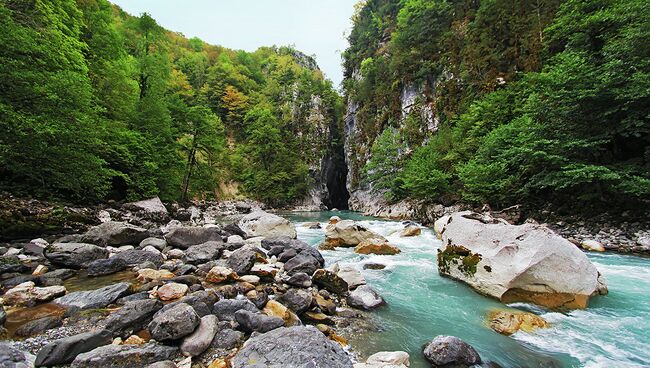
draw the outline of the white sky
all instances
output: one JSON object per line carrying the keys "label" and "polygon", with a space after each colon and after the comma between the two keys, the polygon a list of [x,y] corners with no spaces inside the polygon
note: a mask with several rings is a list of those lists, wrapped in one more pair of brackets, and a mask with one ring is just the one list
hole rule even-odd
{"label": "white sky", "polygon": [[210,44],[221,45],[229,48],[253,51],[261,46],[284,45],[294,45],[299,50],[309,55],[315,55],[320,67],[336,87],[342,80],[341,52],[348,46],[345,36],[349,33],[354,6],[357,0],[177,0],[110,0],[132,15],[138,15],[147,11],[161,25],[170,30],[183,33],[187,38],[198,37]]}

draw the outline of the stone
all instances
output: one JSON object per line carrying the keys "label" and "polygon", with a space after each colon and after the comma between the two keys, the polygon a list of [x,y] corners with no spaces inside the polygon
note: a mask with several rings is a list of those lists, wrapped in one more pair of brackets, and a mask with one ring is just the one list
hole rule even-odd
{"label": "stone", "polygon": [[229,367],[227,362],[223,359],[219,358],[219,359],[214,360],[209,364],[208,368],[227,368]]}
{"label": "stone", "polygon": [[264,314],[251,312],[247,310],[241,310],[235,311],[234,316],[236,321],[244,332],[257,332],[264,333],[280,327],[284,325],[284,320],[278,317],[270,316]]}
{"label": "stone", "polygon": [[72,368],[131,368],[140,367],[160,361],[172,359],[176,354],[179,348],[152,343],[140,345],[107,345],[79,355],[72,363]]}
{"label": "stone", "polygon": [[448,222],[451,217],[452,216],[446,215],[441,217],[434,222],[434,232],[438,239],[442,239],[442,235],[444,231],[444,229]]}
{"label": "stone", "polygon": [[599,242],[598,241],[589,239],[590,240],[585,240],[580,243],[581,247],[586,250],[599,252],[603,252],[606,250],[604,246]]}
{"label": "stone", "polygon": [[259,311],[255,305],[250,301],[246,299],[224,299],[215,303],[213,307],[212,312],[218,317],[220,321],[235,321],[235,312],[242,310],[246,310],[254,313],[258,313]]}
{"label": "stone", "polygon": [[282,318],[286,327],[301,325],[301,322],[297,315],[288,308],[279,302],[274,300],[268,300],[262,311],[265,314],[269,316]]}
{"label": "stone", "polygon": [[122,283],[114,284],[99,289],[87,291],[81,291],[70,293],[54,300],[54,303],[67,308],[72,307],[76,307],[82,310],[91,309],[103,308],[115,302],[119,298],[130,292],[130,284],[125,282]]}
{"label": "stone", "polygon": [[409,225],[403,229],[400,233],[400,237],[411,237],[418,236],[420,235],[422,230],[419,226],[415,225]]}
{"label": "stone", "polygon": [[320,270],[316,270],[312,276],[312,281],[316,284],[331,292],[341,295],[345,295],[348,291],[349,288],[347,282],[340,277],[335,273],[331,271],[323,269],[318,269]]}
{"label": "stone", "polygon": [[250,269],[250,274],[255,275],[263,279],[269,280],[273,280],[279,271],[278,269],[270,265],[266,264],[256,264]]}
{"label": "stone", "polygon": [[240,277],[240,281],[249,283],[254,285],[258,285],[260,282],[260,277],[253,275],[245,275]]}
{"label": "stone", "polygon": [[15,273],[21,273],[26,272],[29,270],[27,266],[20,262],[18,258],[14,256],[2,256],[0,259],[0,274]]}
{"label": "stone", "polygon": [[258,258],[264,258],[266,257],[255,249],[257,248],[247,245],[236,250],[231,254],[227,260],[228,267],[241,276],[247,274],[251,269],[255,263]]}
{"label": "stone", "polygon": [[174,278],[175,274],[167,270],[157,270],[146,268],[137,271],[138,275],[137,280],[141,282],[155,281],[162,280],[168,280]]}
{"label": "stone", "polygon": [[384,242],[387,240],[382,236],[351,220],[343,220],[326,226],[325,233],[326,239],[325,244],[331,247],[353,247],[358,245],[364,241],[372,240],[375,242]]}
{"label": "stone", "polygon": [[87,271],[87,275],[92,277],[96,276],[100,276],[107,275],[119,272],[124,270],[128,267],[128,263],[124,259],[116,257],[112,257],[105,259],[101,259],[94,261],[88,266]]}
{"label": "stone", "polygon": [[180,303],[159,314],[149,323],[148,328],[151,333],[152,338],[158,341],[176,340],[191,334],[200,323],[200,319],[196,312],[190,305],[184,303]]}
{"label": "stone", "polygon": [[341,218],[338,216],[331,216],[329,220],[329,224],[331,224],[333,225],[341,221]]}
{"label": "stone", "polygon": [[303,273],[312,274],[323,265],[315,258],[309,254],[304,253],[300,253],[286,262],[284,265],[284,268],[288,275],[292,275],[296,273]]}
{"label": "stone", "polygon": [[598,271],[583,252],[567,240],[556,234],[546,226],[533,224],[511,225],[502,220],[493,219],[488,215],[482,215],[467,211],[452,214],[442,231],[443,248],[438,251],[438,269],[440,274],[466,283],[482,294],[496,298],[505,303],[520,302],[530,302],[551,308],[585,308],[590,297],[605,292],[606,287]]}
{"label": "stone", "polygon": [[481,358],[474,348],[459,338],[452,336],[442,336],[437,337],[425,347],[423,352],[425,357],[434,367],[441,366],[452,366],[469,367],[481,363]]}
{"label": "stone", "polygon": [[20,284],[7,291],[3,297],[3,302],[5,305],[30,306],[50,301],[57,297],[66,294],[66,288],[62,286],[36,287],[34,282],[29,281]]}
{"label": "stone", "polygon": [[368,241],[364,241],[355,247],[354,251],[359,254],[363,254],[390,255],[394,255],[400,253],[401,251],[399,248],[386,242],[376,242],[373,240]]}
{"label": "stone", "polygon": [[24,352],[8,344],[4,343],[0,343],[0,367],[7,368],[30,368],[34,367],[35,356],[26,352]]}
{"label": "stone", "polygon": [[305,290],[297,289],[290,289],[285,293],[284,293],[280,299],[281,302],[292,310],[299,315],[308,310],[312,304],[313,298],[311,293]]}
{"label": "stone", "polygon": [[316,305],[320,308],[322,312],[330,315],[334,315],[336,312],[336,307],[335,303],[331,300],[326,298],[319,294],[316,294],[314,298]]}
{"label": "stone", "polygon": [[38,265],[34,270],[32,273],[33,276],[40,276],[48,272],[48,267],[44,265]]}
{"label": "stone", "polygon": [[185,252],[179,249],[170,249],[164,252],[168,259],[181,259],[184,257],[185,253]]}
{"label": "stone", "polygon": [[170,246],[182,249],[186,249],[191,246],[214,241],[218,242],[222,242],[221,233],[219,227],[191,227],[181,226],[173,229],[165,235],[165,239]]}
{"label": "stone", "polygon": [[109,254],[108,250],[92,244],[76,243],[55,243],[46,248],[45,253],[46,258],[51,262],[56,265],[78,269],[87,267],[94,261],[107,258]]}
{"label": "stone", "polygon": [[386,268],[386,265],[381,264],[377,263],[366,263],[363,265],[363,269],[366,270],[382,270]]}
{"label": "stone", "polygon": [[163,307],[163,305],[160,301],[153,299],[146,299],[127,302],[123,307],[109,315],[104,322],[105,328],[117,334],[123,334],[126,332],[136,332],[146,326],[149,322],[153,315]]}
{"label": "stone", "polygon": [[372,355],[367,358],[366,364],[372,366],[367,368],[375,367],[380,368],[385,366],[398,368],[403,367],[410,367],[410,357],[408,353],[403,351],[392,351],[390,352],[379,352]]}
{"label": "stone", "polygon": [[298,236],[294,225],[288,220],[279,216],[265,212],[266,211],[258,210],[246,215],[239,221],[238,226],[245,232],[248,237],[266,237],[282,235],[295,239]]}
{"label": "stone", "polygon": [[[244,333],[239,331],[234,330],[228,327],[224,327],[218,331],[215,337],[212,342],[211,347],[218,349],[230,350],[237,347],[241,346],[245,339]],[[229,326],[229,322],[224,322],[219,325],[225,324]]]}
{"label": "stone", "polygon": [[223,250],[223,243],[220,241],[210,241],[205,243],[191,246],[185,250],[183,259],[187,263],[196,265],[205,263],[219,258]]}
{"label": "stone", "polygon": [[297,326],[293,327],[280,327],[269,332],[252,337],[231,361],[232,368],[269,367],[316,367],[339,368],[352,368],[352,364],[349,358],[341,346],[331,341],[317,329],[312,326]]}
{"label": "stone", "polygon": [[207,315],[201,318],[198,328],[191,334],[185,337],[179,348],[184,356],[197,356],[204,352],[211,344],[215,336],[219,329],[218,324],[219,321],[217,317],[213,315]]}
{"label": "stone", "polygon": [[508,310],[493,310],[488,313],[487,319],[490,328],[499,333],[505,335],[511,335],[520,330],[530,333],[540,328],[547,328],[551,326],[546,320],[534,314],[522,311]]}
{"label": "stone", "polygon": [[110,258],[117,258],[122,259],[126,262],[128,266],[134,266],[142,264],[146,262],[152,262],[156,267],[160,267],[164,262],[164,258],[160,252],[153,252],[145,250],[138,250],[135,249],[126,251],[117,254]]}
{"label": "stone", "polygon": [[162,361],[151,364],[146,367],[147,368],[178,368],[176,364],[173,361],[167,360],[163,361]]}
{"label": "stone", "polygon": [[213,283],[220,283],[234,281],[238,281],[238,275],[232,269],[220,266],[212,267],[206,276],[206,281]]}
{"label": "stone", "polygon": [[377,291],[368,285],[362,285],[357,288],[348,295],[347,300],[348,305],[353,307],[362,309],[367,310],[373,309],[382,305],[384,301]]}
{"label": "stone", "polygon": [[350,290],[357,288],[358,286],[365,285],[366,281],[361,272],[357,270],[354,266],[348,265],[340,265],[336,263],[329,269],[333,272],[347,283]]}
{"label": "stone", "polygon": [[307,273],[301,272],[299,272],[292,275],[284,281],[288,284],[292,286],[298,287],[307,288],[312,286],[312,282],[311,277]]}
{"label": "stone", "polygon": [[142,338],[136,335],[131,335],[125,340],[124,340],[123,344],[128,345],[141,345],[147,342]]}
{"label": "stone", "polygon": [[242,243],[244,242],[244,238],[242,236],[238,235],[232,235],[227,238],[227,243],[232,244],[237,244]]}
{"label": "stone", "polygon": [[302,316],[305,321],[306,322],[312,324],[321,324],[334,325],[335,323],[333,319],[323,313],[321,313],[313,311],[307,311],[309,312],[305,312]]}
{"label": "stone", "polygon": [[80,237],[80,242],[104,246],[114,246],[138,244],[149,236],[148,230],[127,223],[121,222],[109,221],[93,227],[90,229]]}
{"label": "stone", "polygon": [[106,330],[101,330],[94,332],[89,332],[71,336],[51,342],[40,349],[37,355],[35,363],[36,366],[51,366],[71,363],[78,355],[92,350],[101,346],[110,344],[112,340],[110,332]]}
{"label": "stone", "polygon": [[151,246],[159,250],[160,251],[164,250],[168,245],[165,239],[161,238],[150,237],[145,239],[140,242],[138,247],[139,249],[143,249],[149,246]]}
{"label": "stone", "polygon": [[157,298],[163,301],[168,301],[178,299],[184,296],[189,290],[189,286],[179,283],[171,282],[161,286],[156,290],[155,295]]}
{"label": "stone", "polygon": [[155,197],[150,199],[134,202],[127,203],[122,206],[125,209],[131,211],[136,212],[139,218],[152,220],[159,222],[165,221],[169,219],[169,214],[166,208],[158,196]]}
{"label": "stone", "polygon": [[62,326],[62,318],[59,316],[49,316],[29,321],[18,328],[13,334],[20,337],[28,337],[40,334],[45,332],[50,329]]}

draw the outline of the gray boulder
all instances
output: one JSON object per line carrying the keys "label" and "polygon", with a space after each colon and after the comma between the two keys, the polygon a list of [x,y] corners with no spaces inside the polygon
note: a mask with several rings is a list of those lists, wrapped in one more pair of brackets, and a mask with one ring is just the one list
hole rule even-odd
{"label": "gray boulder", "polygon": [[28,337],[40,334],[48,330],[62,325],[62,318],[58,316],[49,316],[30,321],[19,327],[13,334],[20,337]]}
{"label": "gray boulder", "polygon": [[100,346],[110,344],[112,340],[111,333],[107,329],[94,332],[89,332],[75,335],[54,341],[46,345],[38,352],[35,363],[36,366],[51,366],[71,363],[78,355],[92,350]]}
{"label": "gray boulder", "polygon": [[151,364],[146,367],[147,368],[177,368],[177,366],[174,362],[169,360],[164,360],[166,361],[162,361]]}
{"label": "gray boulder", "polygon": [[216,349],[226,350],[230,350],[239,346],[241,346],[245,339],[245,336],[243,332],[234,330],[230,328],[223,328],[218,331],[213,340],[211,346]]}
{"label": "gray boulder", "polygon": [[294,311],[295,313],[299,315],[308,310],[312,303],[313,299],[311,292],[305,290],[297,289],[290,289],[279,299],[283,304]]}
{"label": "gray boulder", "polygon": [[251,338],[232,360],[232,368],[293,367],[316,367],[339,368],[353,368],[350,359],[341,346],[330,340],[322,333],[313,326],[298,326],[296,327],[281,327],[260,335]]}
{"label": "gray boulder", "polygon": [[124,259],[116,257],[109,257],[111,258],[97,260],[92,262],[87,269],[87,276],[100,276],[107,275],[122,271],[128,267],[128,263]]}
{"label": "gray boulder", "polygon": [[264,333],[280,327],[284,325],[284,321],[282,318],[269,316],[259,313],[255,313],[245,310],[237,310],[234,315],[237,322],[242,330],[246,332],[257,332]]}
{"label": "gray boulder", "polygon": [[151,246],[161,251],[167,247],[167,243],[165,239],[152,237],[150,237],[141,241],[138,247],[138,249],[142,249],[148,246]]}
{"label": "gray boulder", "polygon": [[70,293],[54,300],[54,303],[66,307],[77,307],[83,310],[90,309],[103,308],[114,302],[121,297],[129,293],[130,289],[130,284],[125,282],[107,286],[96,290],[86,291],[81,291]]}
{"label": "gray boulder", "polygon": [[148,364],[173,358],[177,353],[179,348],[152,343],[148,343],[143,345],[109,345],[103,346],[89,352],[79,355],[73,362],[71,366],[74,368],[129,368],[142,367]]}
{"label": "gray boulder", "polygon": [[218,324],[219,321],[217,317],[213,315],[207,315],[201,318],[199,326],[193,333],[185,337],[180,347],[181,352],[186,356],[197,356],[204,352],[211,344],[215,336],[219,329]]}
{"label": "gray boulder", "polygon": [[162,303],[156,299],[148,299],[146,300],[139,300],[127,302],[123,307],[109,316],[104,322],[105,328],[117,334],[123,334],[126,332],[135,332],[145,327],[149,322],[155,313],[163,307]]}
{"label": "gray boulder", "polygon": [[121,252],[116,254],[110,258],[115,258],[122,259],[126,262],[128,266],[134,266],[139,265],[146,262],[152,262],[156,267],[160,267],[164,263],[164,259],[161,253],[156,253],[151,251],[143,250],[138,250],[134,249]]}
{"label": "gray boulder", "polygon": [[343,295],[347,294],[349,286],[346,281],[340,277],[335,273],[329,270],[322,269],[318,269],[313,273],[312,277],[312,281],[319,286],[327,290],[336,294]]}
{"label": "gray boulder", "polygon": [[307,288],[312,286],[312,283],[311,276],[305,273],[301,272],[294,274],[284,281],[288,284],[292,286],[298,287]]}
{"label": "gray boulder", "polygon": [[261,210],[257,210],[245,216],[239,221],[238,226],[250,237],[256,237],[261,236],[265,237],[281,235],[286,235],[292,238],[296,238],[297,234],[295,227],[290,221],[277,215],[271,214]]}
{"label": "gray boulder", "polygon": [[45,254],[46,258],[51,262],[56,265],[73,268],[77,269],[87,267],[94,261],[107,258],[109,253],[106,249],[92,244],[78,243],[56,243],[51,245],[46,249]]}
{"label": "gray boulder", "polygon": [[134,212],[139,218],[162,222],[169,219],[169,215],[167,209],[159,198],[158,196],[153,198],[136,202],[127,203],[122,206],[125,209]]}
{"label": "gray boulder", "polygon": [[10,345],[4,343],[0,343],[0,367],[7,368],[30,368],[34,367],[35,356],[26,352],[21,351],[14,347]]}
{"label": "gray boulder", "polygon": [[251,269],[255,263],[259,252],[261,256],[262,255],[261,251],[258,252],[255,247],[246,245],[234,251],[227,260],[227,265],[240,276],[246,275]]}
{"label": "gray boulder", "polygon": [[222,238],[218,227],[178,227],[173,229],[165,235],[165,239],[170,246],[182,249],[186,249],[193,245],[201,244],[212,241],[222,242]]}
{"label": "gray boulder", "polygon": [[221,300],[214,304],[213,309],[213,314],[217,315],[220,321],[235,321],[235,312],[239,310],[246,310],[254,313],[258,313],[259,311],[255,305],[250,301],[246,299],[241,300],[235,299],[225,299]]}
{"label": "gray boulder", "polygon": [[481,363],[481,358],[474,348],[459,338],[452,336],[442,336],[437,337],[426,346],[423,353],[427,360],[435,367],[449,366],[462,367],[469,367]]}
{"label": "gray boulder", "polygon": [[381,306],[384,302],[383,298],[379,294],[376,290],[368,285],[361,285],[356,289],[349,294],[347,298],[347,303],[352,307],[368,310]]}
{"label": "gray boulder", "polygon": [[200,323],[200,318],[192,307],[184,303],[180,303],[158,315],[148,324],[148,328],[153,338],[158,341],[175,340],[191,334]]}
{"label": "gray boulder", "polygon": [[193,264],[202,264],[219,258],[222,252],[223,248],[223,243],[219,241],[210,241],[205,243],[191,246],[185,250],[183,259],[186,263]]}
{"label": "gray boulder", "polygon": [[284,268],[288,275],[293,275],[299,273],[303,273],[312,274],[321,267],[320,262],[315,258],[309,254],[300,253],[289,260],[284,264]]}
{"label": "gray boulder", "polygon": [[80,237],[81,242],[94,244],[104,246],[109,246],[132,245],[138,244],[149,236],[148,230],[127,223],[121,222],[109,221],[93,227],[90,229]]}

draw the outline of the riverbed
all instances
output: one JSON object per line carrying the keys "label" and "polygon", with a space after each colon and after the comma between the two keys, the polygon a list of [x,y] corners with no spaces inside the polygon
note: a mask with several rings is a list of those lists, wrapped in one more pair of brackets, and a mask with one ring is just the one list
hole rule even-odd
{"label": "riverbed", "polygon": [[[297,226],[298,238],[316,247],[324,238],[324,227],[331,215],[357,221],[383,236],[402,250],[401,254],[390,256],[364,255],[355,254],[350,247],[322,252],[328,266],[336,262],[353,265],[362,272],[368,283],[379,291],[388,304],[371,313],[381,330],[353,337],[350,342],[355,351],[363,357],[378,351],[402,350],[411,354],[411,368],[430,367],[421,354],[423,345],[438,335],[452,335],[460,337],[476,348],[484,360],[495,362],[504,367],[622,367],[650,367],[650,350],[647,343],[650,338],[650,259],[610,253],[589,253],[589,257],[606,279],[610,295],[592,298],[588,309],[561,312],[543,309],[530,304],[518,303],[505,306],[497,301],[480,295],[462,283],[438,275],[436,261],[437,249],[442,245],[431,229],[424,229],[420,236],[408,238],[399,237],[399,231],[405,226],[400,222],[367,217],[352,212],[339,211],[335,212],[308,212],[283,214]],[[529,333],[519,332],[509,337],[498,334],[486,326],[486,314],[494,308],[514,308],[538,314],[552,324],[550,328]],[[378,263],[387,266],[381,270],[362,269],[369,263]],[[308,229],[303,223],[319,221],[323,229]]]}

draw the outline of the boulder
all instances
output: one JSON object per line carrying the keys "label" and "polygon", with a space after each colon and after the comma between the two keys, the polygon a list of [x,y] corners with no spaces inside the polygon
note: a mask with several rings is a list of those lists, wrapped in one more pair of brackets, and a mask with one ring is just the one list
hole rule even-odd
{"label": "boulder", "polygon": [[232,281],[238,281],[238,275],[232,269],[220,266],[212,267],[206,276],[206,281],[213,283],[220,283]]}
{"label": "boulder", "polygon": [[246,299],[224,299],[215,303],[213,307],[212,312],[218,317],[220,321],[235,321],[235,312],[242,310],[246,310],[253,313],[258,313],[259,311],[255,305],[250,301]]}
{"label": "boulder", "polygon": [[202,244],[213,241],[222,242],[221,230],[217,227],[191,227],[183,226],[181,227],[177,227],[173,229],[165,235],[165,239],[170,246],[182,249],[186,249],[194,245]]}
{"label": "boulder", "polygon": [[281,318],[284,322],[284,326],[289,327],[298,325],[302,324],[298,316],[285,306],[277,301],[273,300],[269,300],[264,307],[262,311],[265,314],[269,316]]}
{"label": "boulder", "polygon": [[88,291],[81,291],[70,293],[54,300],[54,303],[67,308],[72,307],[77,307],[82,310],[91,309],[103,308],[115,302],[119,298],[129,293],[131,284],[124,282],[122,283],[114,284],[99,289]]}
{"label": "boulder", "polygon": [[299,315],[308,310],[312,303],[313,299],[311,292],[305,290],[297,289],[290,289],[285,293],[284,293],[280,299],[281,302],[292,310]]}
{"label": "boulder", "polygon": [[147,230],[124,222],[109,221],[93,227],[90,229],[80,237],[80,242],[85,243],[89,243],[104,246],[114,246],[139,244],[143,240],[150,236]]}
{"label": "boulder", "polygon": [[373,240],[368,241],[364,241],[355,247],[354,252],[360,254],[394,255],[400,253],[401,251],[399,248],[384,241],[376,242]]}
{"label": "boulder", "polygon": [[450,215],[445,215],[436,220],[433,227],[434,231],[435,234],[438,239],[442,239],[442,236],[444,229],[450,218]]}
{"label": "boulder", "polygon": [[179,347],[184,356],[197,356],[204,352],[211,344],[215,336],[219,329],[218,324],[219,321],[217,317],[213,315],[207,315],[202,317],[200,321],[199,326],[193,333],[185,337]]}
{"label": "boulder", "polygon": [[28,322],[19,327],[14,333],[15,336],[24,337],[28,337],[40,334],[50,329],[62,326],[62,318],[59,316],[49,316],[33,320]]}
{"label": "boulder", "polygon": [[166,208],[158,196],[150,199],[134,202],[124,204],[123,207],[125,209],[136,213],[139,218],[151,220],[159,222],[165,221],[169,219],[169,214]]}
{"label": "boulder", "polygon": [[119,272],[124,270],[128,267],[128,263],[124,259],[117,257],[111,257],[106,259],[101,259],[94,261],[88,266],[87,271],[87,275],[92,277],[99,276],[107,275]]}
{"label": "boulder", "polygon": [[350,290],[357,288],[358,286],[365,285],[366,281],[361,272],[357,270],[354,266],[348,265],[340,265],[336,263],[329,269],[333,272],[347,283]]}
{"label": "boulder", "polygon": [[354,368],[406,368],[410,366],[410,358],[409,354],[403,351],[393,351],[391,352],[379,352],[374,354],[367,358],[366,363],[362,364],[355,364]]}
{"label": "boulder", "polygon": [[481,215],[467,211],[451,214],[442,231],[443,248],[438,251],[438,269],[441,274],[465,282],[482,294],[494,297],[505,303],[518,302],[530,302],[552,308],[585,308],[590,297],[604,291],[605,287],[596,268],[589,260],[586,255],[571,243],[545,226],[533,224],[511,225],[502,220],[493,219],[488,215]]}
{"label": "boulder", "polygon": [[185,250],[183,258],[186,263],[193,264],[197,265],[205,263],[219,258],[222,252],[224,244],[220,241],[210,241],[205,243],[191,246]]}
{"label": "boulder", "polygon": [[426,346],[423,352],[426,359],[435,367],[451,366],[458,367],[469,367],[481,363],[481,358],[474,348],[459,338],[452,336],[438,336]]}
{"label": "boulder", "polygon": [[539,328],[547,328],[551,325],[542,318],[534,314],[526,312],[513,310],[494,310],[489,312],[487,318],[490,328],[499,333],[505,335],[511,335],[520,330],[528,333],[533,332]]}
{"label": "boulder", "polygon": [[160,361],[168,360],[172,358],[177,354],[179,348],[152,343],[140,345],[106,345],[80,355],[74,360],[71,366],[74,368],[131,368],[140,367]]}
{"label": "boulder", "polygon": [[311,255],[306,253],[300,253],[288,260],[284,265],[284,269],[287,274],[292,275],[299,273],[313,274],[317,270],[322,267],[322,264],[315,258]]}
{"label": "boulder", "polygon": [[78,243],[56,243],[51,245],[46,249],[45,254],[46,258],[51,262],[56,265],[73,268],[77,269],[87,267],[94,261],[107,258],[109,254],[108,250],[92,244]]}
{"label": "boulder", "polygon": [[159,299],[163,301],[167,301],[179,299],[185,295],[189,291],[189,287],[181,283],[171,282],[161,286],[156,290],[154,295]]}
{"label": "boulder", "polygon": [[260,236],[264,237],[284,235],[295,239],[298,236],[294,225],[288,220],[279,216],[265,212],[266,211],[258,210],[244,216],[238,223],[239,227],[245,232],[248,237],[256,237]]}
{"label": "boulder", "polygon": [[0,274],[13,273],[21,273],[26,272],[30,269],[20,261],[17,257],[13,256],[2,256],[0,259]]}
{"label": "boulder", "polygon": [[415,225],[407,225],[400,233],[400,237],[411,237],[418,236],[420,235],[422,230],[419,226]]}
{"label": "boulder", "polygon": [[606,250],[602,243],[599,242],[595,240],[589,239],[590,240],[585,240],[580,243],[580,245],[583,249],[591,251],[603,252]]}
{"label": "boulder", "polygon": [[149,324],[148,328],[151,333],[152,338],[158,341],[176,340],[191,334],[200,323],[200,319],[196,312],[190,305],[184,303],[180,303],[158,314]]}
{"label": "boulder", "polygon": [[331,341],[315,327],[311,326],[304,327],[297,326],[295,327],[281,327],[266,333],[255,336],[248,340],[246,344],[235,356],[232,360],[232,368],[271,367],[316,367],[339,368],[353,368],[350,359],[340,345]]}
{"label": "boulder", "polygon": [[155,299],[146,299],[127,302],[124,306],[107,317],[104,323],[105,328],[117,334],[123,334],[126,332],[136,332],[146,326],[154,314],[163,307],[163,304],[159,301]]}
{"label": "boulder", "polygon": [[264,333],[280,327],[284,325],[284,320],[278,317],[270,316],[264,314],[251,312],[247,310],[241,310],[235,311],[234,316],[236,321],[239,325],[241,330],[248,332],[257,332]]}
{"label": "boulder", "polygon": [[71,363],[78,355],[87,352],[104,345],[110,344],[112,340],[111,333],[107,330],[100,330],[71,336],[51,342],[40,349],[37,355],[35,363],[36,366],[51,366]]}
{"label": "boulder", "polygon": [[121,252],[111,257],[111,258],[115,258],[122,259],[126,262],[128,266],[134,266],[139,265],[146,262],[152,262],[156,267],[160,267],[164,262],[164,258],[160,252],[154,252],[146,250],[138,250],[135,249]]}
{"label": "boulder", "polygon": [[8,344],[4,343],[0,343],[0,367],[13,368],[30,368],[34,367],[35,357],[31,354],[22,351]]}
{"label": "boulder", "polygon": [[299,272],[294,274],[287,278],[284,282],[291,286],[306,288],[311,287],[312,283],[311,276],[309,276],[309,274],[303,272]]}
{"label": "boulder", "polygon": [[227,260],[228,267],[241,276],[247,274],[251,269],[255,263],[258,258],[266,258],[263,254],[254,247],[249,245],[246,245],[234,251]]}
{"label": "boulder", "polygon": [[351,220],[343,220],[326,226],[325,234],[326,238],[325,243],[327,247],[353,247],[359,245],[361,242],[371,240],[375,242],[384,242],[387,240],[382,236]]}
{"label": "boulder", "polygon": [[373,309],[385,303],[384,301],[377,291],[368,285],[362,285],[357,288],[348,295],[347,300],[348,305],[357,308],[367,310]]}
{"label": "boulder", "polygon": [[157,270],[148,268],[138,269],[138,274],[137,281],[143,282],[165,280],[171,279],[175,277],[175,274],[167,270]]}
{"label": "boulder", "polygon": [[146,366],[146,368],[178,368],[176,364],[173,361],[167,360],[163,361],[160,361]]}
{"label": "boulder", "polygon": [[335,273],[329,270],[322,269],[318,269],[313,273],[312,277],[312,281],[316,284],[327,290],[336,294],[343,295],[347,293],[349,288],[347,282],[340,277]]}
{"label": "boulder", "polygon": [[62,286],[36,287],[33,281],[29,281],[20,284],[9,290],[5,294],[2,299],[5,305],[28,306],[32,306],[36,304],[50,301],[66,293],[66,288]]}
{"label": "boulder", "polygon": [[165,239],[161,238],[150,237],[145,239],[140,242],[138,248],[142,249],[146,247],[151,246],[161,251],[167,247],[168,245]]}

